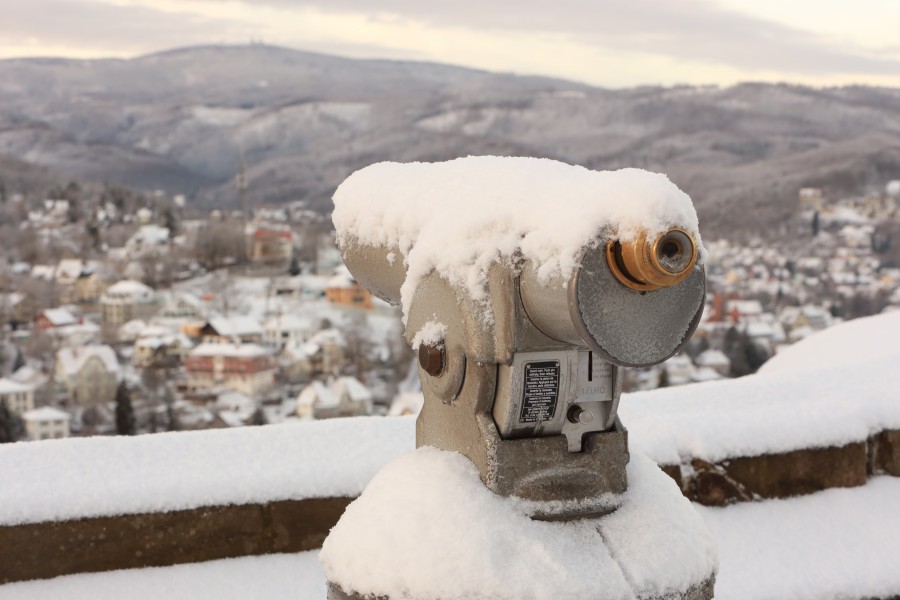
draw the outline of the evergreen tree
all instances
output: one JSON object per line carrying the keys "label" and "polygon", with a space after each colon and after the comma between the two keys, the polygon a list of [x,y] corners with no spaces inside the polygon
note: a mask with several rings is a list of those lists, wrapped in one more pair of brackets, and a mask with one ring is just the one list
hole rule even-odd
{"label": "evergreen tree", "polygon": [[26,362],[24,356],[21,351],[17,347],[16,352],[16,356],[13,363],[12,368],[13,373],[17,371],[26,365]]}
{"label": "evergreen tree", "polygon": [[175,237],[178,230],[179,224],[178,219],[173,207],[165,207],[163,214],[163,226],[169,230],[170,239]]}
{"label": "evergreen tree", "polygon": [[174,409],[174,399],[167,384],[164,389],[164,402],[166,407],[167,427],[167,431],[176,431],[179,429],[179,425],[176,413]]}
{"label": "evergreen tree", "polygon": [[136,428],[134,412],[132,404],[130,391],[125,381],[122,381],[118,386],[115,398],[116,406],[116,426],[118,435],[134,435],[136,432]]}
{"label": "evergreen tree", "polygon": [[268,422],[266,418],[265,414],[261,408],[257,408],[252,415],[250,421],[250,425],[257,426],[262,425],[266,425]]}
{"label": "evergreen tree", "polygon": [[7,408],[5,401],[0,400],[0,443],[9,443],[18,441],[22,437],[24,430],[22,419]]}
{"label": "evergreen tree", "polygon": [[289,275],[296,276],[300,274],[301,270],[298,261],[296,257],[292,257],[288,271]]}
{"label": "evergreen tree", "polygon": [[670,383],[669,376],[667,368],[663,366],[660,371],[658,377],[658,383],[656,387],[661,388],[669,387]]}

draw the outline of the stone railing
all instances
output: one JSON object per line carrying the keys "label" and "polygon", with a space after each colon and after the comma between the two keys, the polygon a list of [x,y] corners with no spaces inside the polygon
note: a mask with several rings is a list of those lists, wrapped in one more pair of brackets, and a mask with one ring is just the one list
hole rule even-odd
{"label": "stone railing", "polygon": [[[246,428],[133,437],[71,439],[0,446],[0,469],[5,479],[0,502],[0,583],[77,573],[174,564],[275,552],[292,552],[317,548],[346,507],[383,465],[414,446],[414,419],[371,417]],[[900,386],[900,374],[880,363],[819,373],[763,375],[624,396],[620,413],[629,431],[630,449],[650,455],[679,485],[688,498],[711,505],[808,493],[832,487],[862,486],[870,475],[878,473],[900,476],[900,401],[894,397]]]}

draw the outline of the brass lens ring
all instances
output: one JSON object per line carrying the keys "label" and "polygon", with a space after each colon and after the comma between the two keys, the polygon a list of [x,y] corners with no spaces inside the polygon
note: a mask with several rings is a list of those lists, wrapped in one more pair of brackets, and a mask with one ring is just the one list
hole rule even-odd
{"label": "brass lens ring", "polygon": [[688,276],[696,264],[698,256],[698,247],[692,236],[682,228],[672,228],[655,238],[652,242],[648,241],[646,232],[642,232],[633,242],[620,243],[617,239],[608,242],[606,247],[607,263],[614,277],[622,284],[637,291],[649,291],[678,284]]}

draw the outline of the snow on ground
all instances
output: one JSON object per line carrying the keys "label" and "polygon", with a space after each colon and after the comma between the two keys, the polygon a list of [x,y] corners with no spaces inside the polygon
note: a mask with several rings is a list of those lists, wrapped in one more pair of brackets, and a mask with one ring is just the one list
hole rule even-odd
{"label": "snow on ground", "polygon": [[[533,261],[539,278],[571,277],[585,247],[595,247],[600,237],[614,236],[623,241],[634,240],[643,229],[651,236],[678,225],[699,240],[697,216],[690,198],[663,175],[636,169],[600,172],[547,159],[479,156],[439,163],[378,163],[356,172],[346,179],[335,192],[333,219],[341,246],[354,242],[366,245],[382,245],[401,253],[408,272],[400,294],[405,315],[420,279],[435,269],[475,301],[485,301],[485,275],[493,263],[521,259]],[[701,261],[706,253],[700,244]]]}
{"label": "snow on ground", "polygon": [[[844,600],[893,597],[900,594],[900,570],[896,567],[900,549],[900,521],[897,517],[897,500],[900,496],[900,478],[881,477],[870,480],[865,487],[829,490],[798,498],[738,504],[723,508],[707,508],[694,505],[718,541],[720,564],[715,596],[717,600]],[[165,597],[170,600],[223,600],[253,598],[272,600],[324,599],[324,577],[314,551],[298,554],[259,556],[161,568],[76,575],[0,586],[0,596],[5,600],[97,600],[122,598],[124,589],[133,600]],[[566,596],[554,592],[549,599],[568,600]]]}
{"label": "snow on ground", "polygon": [[244,600],[251,599],[274,600],[321,600],[325,598],[325,580],[315,551],[293,554],[280,554],[246,557],[166,567],[116,571],[103,573],[70,575],[52,579],[0,585],[0,596],[5,600],[151,600]]}
{"label": "snow on ground", "polygon": [[5,473],[0,506],[0,525],[62,520],[85,517],[178,510],[206,506],[241,504],[313,497],[357,496],[382,465],[415,446],[414,418],[404,417],[392,418],[360,417],[310,422],[293,421],[286,424],[235,429],[169,433],[131,437],[98,437],[5,444],[0,447],[0,473]]}

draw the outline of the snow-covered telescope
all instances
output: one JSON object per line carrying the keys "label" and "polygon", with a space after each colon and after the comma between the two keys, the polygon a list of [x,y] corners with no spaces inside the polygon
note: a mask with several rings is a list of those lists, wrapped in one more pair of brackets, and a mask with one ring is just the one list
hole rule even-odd
{"label": "snow-covered telescope", "polygon": [[[474,157],[442,163],[379,163],[352,174],[336,191],[334,219],[343,258],[358,282],[380,298],[403,307],[407,340],[418,351],[426,402],[418,424],[418,443],[461,452],[478,464],[485,484],[495,492],[544,499],[571,499],[624,490],[625,432],[615,421],[620,389],[619,366],[648,366],[666,360],[682,347],[699,322],[705,299],[704,253],[691,200],[664,176],[635,169],[598,172],[545,159]],[[550,458],[561,443],[565,462],[575,471],[592,471],[594,477],[573,477],[573,484],[548,491],[546,479],[558,464],[527,453],[512,472],[501,467],[511,449],[524,438],[549,448],[536,454]],[[610,455],[619,455],[619,469],[607,469]],[[605,444],[620,444],[621,453],[598,449]],[[590,458],[593,448],[603,455],[602,466]]]}
{"label": "snow-covered telescope", "polygon": [[[679,351],[698,324],[705,300],[705,256],[691,199],[662,175],[635,169],[598,172],[545,159],[471,157],[443,163],[379,163],[352,174],[336,191],[333,217],[344,262],[359,283],[381,298],[402,307],[407,340],[417,352],[425,402],[417,422],[417,445],[459,452],[475,463],[485,487],[502,496],[513,496],[535,503],[534,518],[556,520],[597,517],[615,511],[628,489],[626,472],[629,456],[626,431],[616,416],[621,389],[619,367],[656,365]],[[697,599],[712,595],[712,578],[706,582]]]}

